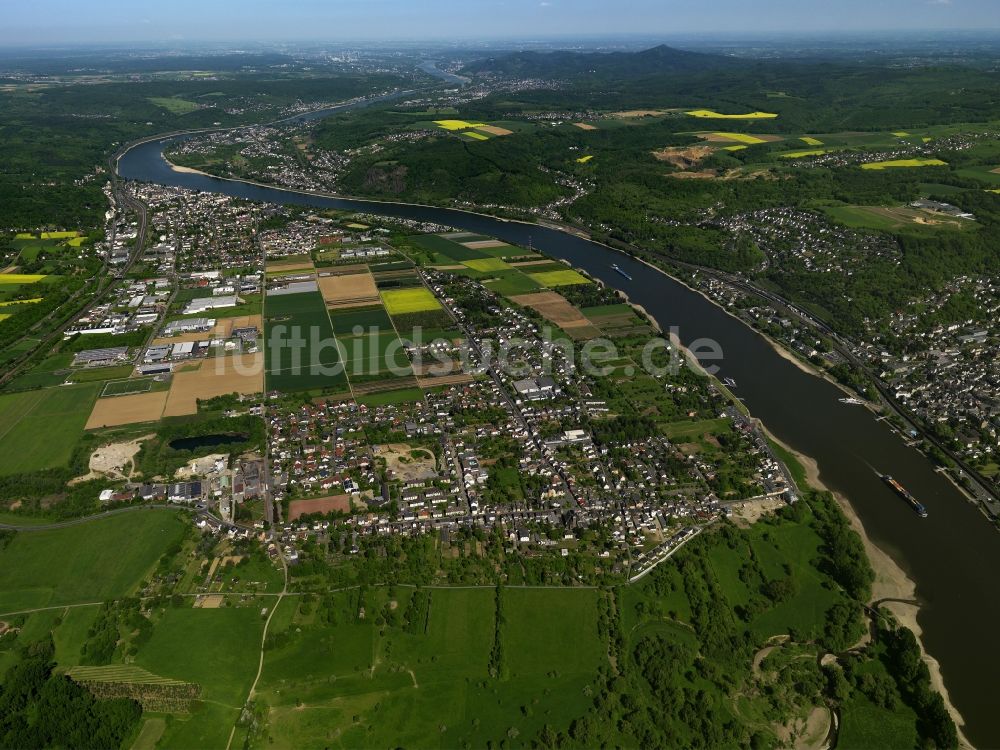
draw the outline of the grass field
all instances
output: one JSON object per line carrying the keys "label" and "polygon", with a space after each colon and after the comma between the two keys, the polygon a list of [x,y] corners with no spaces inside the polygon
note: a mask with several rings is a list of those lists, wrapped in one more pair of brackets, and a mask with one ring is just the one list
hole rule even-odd
{"label": "grass field", "polygon": [[107,382],[101,395],[105,397],[124,395],[135,393],[143,393],[149,391],[153,384],[152,378],[143,379],[125,380]]}
{"label": "grass field", "polygon": [[590,161],[594,158],[593,155],[585,155],[574,160],[578,163],[584,164]]}
{"label": "grass field", "polygon": [[[343,389],[348,382],[339,364],[339,350],[323,298],[318,291],[295,294],[270,296],[266,300],[264,321],[266,389],[290,392],[322,388]],[[285,337],[279,342],[274,338],[277,327],[283,327]]]}
{"label": "grass field", "polygon": [[184,115],[199,109],[199,104],[182,99],[171,97],[148,97],[149,101],[153,104],[168,110],[171,114],[180,115]]}
{"label": "grass field", "polygon": [[431,292],[423,287],[393,289],[382,291],[381,296],[386,309],[390,316],[437,310],[441,308],[440,304]]}
{"label": "grass field", "polygon": [[357,397],[357,401],[368,406],[380,406],[399,403],[412,402],[422,400],[423,396],[423,391],[419,388],[407,388],[403,389],[391,390]]}
{"label": "grass field", "polygon": [[707,119],[725,119],[742,120],[765,119],[773,119],[778,117],[776,113],[758,112],[760,111],[742,114],[725,114],[719,113],[713,110],[702,109],[685,112],[688,116]]}
{"label": "grass field", "polygon": [[903,206],[892,207],[878,206],[830,206],[824,208],[825,214],[849,227],[890,231],[908,228],[922,230],[936,229],[959,230],[974,230],[978,226],[975,222],[955,217]]}
{"label": "grass field", "polygon": [[463,262],[464,265],[474,270],[485,272],[512,270],[511,266],[501,259],[490,257],[492,258],[474,259],[468,260]]}
{"label": "grass field", "polygon": [[588,283],[588,280],[577,271],[570,269],[548,271],[527,274],[534,280],[543,286],[552,287],[582,284]]}
{"label": "grass field", "polygon": [[867,170],[881,170],[893,168],[911,168],[933,166],[947,166],[947,163],[939,159],[934,159],[905,159],[866,163],[861,165],[861,168]]}
{"label": "grass field", "polygon": [[102,385],[99,382],[56,389],[0,395],[0,476],[60,467],[69,462],[75,446],[82,435],[93,404]]}
{"label": "grass field", "polygon": [[113,516],[59,529],[22,532],[0,553],[0,613],[70,603],[97,602],[130,594],[169,546],[180,539],[186,522],[175,512],[167,510],[143,510]]}
{"label": "grass field", "polygon": [[150,640],[140,648],[135,663],[156,675],[202,685],[202,698],[218,701],[229,706],[241,706],[246,697],[257,668],[257,655],[264,621],[257,606],[239,608],[170,608],[156,625]]}
{"label": "grass field", "polygon": [[[600,666],[607,666],[605,647],[597,629],[596,590],[505,590],[502,596],[506,623],[500,627],[508,663],[502,680],[489,679],[488,665],[495,632],[495,591],[488,589],[435,590],[429,593],[428,618],[413,633],[397,627],[381,629],[357,618],[357,605],[351,593],[336,594],[337,625],[285,625],[290,637],[284,645],[267,652],[259,693],[270,707],[268,747],[279,749],[306,747],[483,747],[500,739],[515,725],[521,737],[532,737],[544,723],[560,727],[585,711],[591,700],[584,691]],[[366,595],[365,610],[378,613],[389,602],[385,589]],[[396,595],[397,611],[405,611],[414,590],[400,589]]]}
{"label": "grass field", "polygon": [[823,141],[813,137],[808,136],[804,136],[799,139],[807,145],[812,146],[818,146],[823,145]]}
{"label": "grass field", "polygon": [[472,130],[461,133],[464,135],[474,140],[480,141],[484,141],[489,140],[488,136],[478,132]]}

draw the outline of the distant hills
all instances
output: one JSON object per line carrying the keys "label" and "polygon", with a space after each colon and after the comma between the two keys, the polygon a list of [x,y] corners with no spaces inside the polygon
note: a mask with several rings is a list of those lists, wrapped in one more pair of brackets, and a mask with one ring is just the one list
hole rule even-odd
{"label": "distant hills", "polygon": [[724,56],[681,50],[665,45],[661,45],[638,52],[587,53],[566,51],[544,52],[527,51],[492,57],[470,63],[462,72],[469,75],[488,73],[524,77],[554,78],[603,77],[627,77],[673,73],[689,73],[713,69],[731,69],[740,64],[737,60]]}

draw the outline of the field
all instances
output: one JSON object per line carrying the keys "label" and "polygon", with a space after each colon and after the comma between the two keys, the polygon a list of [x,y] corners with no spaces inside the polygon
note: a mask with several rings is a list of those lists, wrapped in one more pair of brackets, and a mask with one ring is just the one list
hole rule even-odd
{"label": "field", "polygon": [[905,159],[866,163],[861,165],[861,168],[867,170],[880,170],[892,168],[911,168],[933,166],[947,166],[947,163],[939,159]]}
{"label": "field", "polygon": [[829,153],[829,150],[819,149],[812,150],[804,150],[785,152],[781,153],[779,157],[788,159],[809,157],[810,156],[817,156]]}
{"label": "field", "polygon": [[818,146],[823,145],[823,141],[813,137],[808,136],[804,136],[799,139],[807,145],[812,146]]}
{"label": "field", "polygon": [[157,675],[199,684],[203,701],[193,713],[184,718],[172,716],[159,746],[168,748],[223,747],[246,699],[257,668],[263,621],[259,607],[252,606],[241,608],[170,608],[156,625],[150,640],[140,648],[135,660],[138,665]]}
{"label": "field", "polygon": [[538,272],[528,274],[533,280],[546,287],[552,287],[582,284],[588,283],[588,280],[577,271],[570,269],[558,270]]}
{"label": "field", "polygon": [[130,594],[169,546],[181,538],[186,521],[172,510],[141,510],[95,520],[61,529],[20,532],[0,554],[0,611],[5,612],[41,607],[84,602],[97,602]]}
{"label": "field", "polygon": [[161,418],[168,396],[167,390],[158,392],[136,393],[97,399],[86,423],[87,430],[138,423],[156,421]]}
{"label": "field", "polygon": [[742,114],[725,114],[719,113],[713,110],[703,109],[685,112],[689,116],[707,119],[728,119],[743,120],[766,119],[773,119],[778,117],[776,113],[758,112],[760,111]]}
{"label": "field", "polygon": [[830,217],[850,227],[875,229],[885,231],[891,231],[909,228],[938,228],[956,230],[973,230],[978,226],[975,222],[930,211],[901,206],[895,207],[871,206],[831,206],[824,209]]}
{"label": "field", "polygon": [[[355,596],[336,594],[336,626],[288,626],[289,640],[266,654],[260,692],[270,707],[269,734],[275,748],[322,746],[334,748],[423,746],[431,735],[439,747],[485,746],[489,740],[503,736],[513,724],[525,738],[533,735],[543,724],[562,725],[586,710],[589,700],[583,689],[607,661],[596,624],[596,591],[505,591],[502,596],[506,623],[500,630],[507,661],[504,680],[490,680],[487,665],[495,634],[495,593],[492,589],[429,591],[428,614],[414,629],[386,628],[383,634],[366,619],[358,620]],[[384,590],[367,595],[366,610],[377,612],[388,603]],[[415,592],[403,588],[396,596],[398,612],[404,611]],[[526,712],[521,707],[537,705],[537,711]]]}
{"label": "field", "polygon": [[197,401],[233,393],[248,394],[264,392],[264,355],[259,353],[204,359],[197,370],[176,372],[173,376],[163,411],[164,416],[177,416],[197,413]]}
{"label": "field", "polygon": [[435,120],[434,123],[445,130],[454,131],[483,127],[485,123],[474,123],[458,119],[445,119],[443,120]]}
{"label": "field", "polygon": [[483,259],[473,259],[462,262],[464,265],[474,270],[484,272],[511,270],[511,266],[499,258],[485,258]]}
{"label": "field", "polygon": [[547,320],[564,329],[575,333],[584,330],[591,329],[595,335],[600,333],[583,314],[563,297],[556,292],[549,291],[513,296],[509,298],[516,304],[536,310]]}
{"label": "field", "polygon": [[47,390],[0,395],[0,475],[5,475],[61,467],[69,462],[76,444],[82,434],[92,407],[102,386],[96,383]]}
{"label": "field", "polygon": [[743,144],[754,145],[767,142],[764,138],[749,134],[730,132],[716,132],[711,134],[718,138]]}
{"label": "field", "polygon": [[392,324],[383,307],[380,304],[377,308],[373,307],[360,310],[335,310],[330,313],[334,333],[338,336],[362,333],[368,333],[370,328],[375,328],[380,331],[392,331]]}
{"label": "field", "polygon": [[415,287],[413,288],[384,290],[381,294],[384,305],[390,316],[420,312],[439,310],[441,305],[430,291],[423,287]]}
{"label": "field", "polygon": [[106,383],[101,395],[103,397],[118,396],[139,393],[144,393],[150,390],[154,381],[152,378],[138,378],[138,379],[110,381]]}
{"label": "field", "polygon": [[289,508],[289,520],[294,521],[301,516],[316,513],[324,514],[335,511],[349,512],[351,507],[350,499],[346,494],[326,497],[291,501]]}
{"label": "field", "polygon": [[378,301],[378,292],[375,281],[370,272],[366,271],[362,273],[322,276],[317,279],[320,292],[327,305],[333,307],[351,307],[371,304]]}
{"label": "field", "polygon": [[484,141],[489,140],[488,136],[484,135],[481,133],[469,130],[471,131],[466,131],[462,134],[474,140],[480,141]]}
{"label": "field", "polygon": [[[268,390],[295,391],[324,388],[344,389],[347,384],[339,358],[339,351],[324,301],[319,291],[295,294],[267,296],[265,319],[266,385]],[[280,332],[279,326],[285,327],[285,339],[280,346],[271,346],[276,331]]]}
{"label": "field", "polygon": [[195,111],[200,108],[198,104],[182,99],[171,97],[149,97],[149,101],[153,104],[168,110],[171,114],[182,115]]}
{"label": "field", "polygon": [[594,158],[593,155],[585,155],[574,160],[578,163],[584,164],[590,161]]}

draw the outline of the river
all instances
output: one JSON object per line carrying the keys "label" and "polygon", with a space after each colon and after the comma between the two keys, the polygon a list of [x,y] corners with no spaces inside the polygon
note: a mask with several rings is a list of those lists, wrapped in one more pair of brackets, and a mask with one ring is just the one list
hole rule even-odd
{"label": "river", "polygon": [[[666,329],[677,325],[680,340],[687,345],[702,337],[719,342],[724,358],[718,375],[736,380],[735,392],[775,436],[798,451],[815,459],[825,484],[849,499],[872,541],[888,553],[916,583],[921,606],[918,618],[926,650],[938,660],[950,698],[965,719],[965,734],[976,746],[1000,747],[1000,723],[997,719],[993,677],[1000,673],[1000,650],[991,641],[1000,629],[1000,584],[993,576],[1000,573],[1000,546],[989,522],[920,452],[911,448],[866,409],[837,402],[844,394],[830,383],[804,372],[778,354],[764,338],[694,291],[630,257],[593,242],[552,229],[449,209],[319,196],[172,170],[162,155],[164,141],[136,145],[119,159],[119,174],[125,178],[224,194],[249,200],[354,210],[447,225],[524,245],[569,262],[631,297]],[[879,479],[878,471],[892,474],[927,506],[929,518],[921,519]],[[613,262],[633,277],[630,281],[610,268]]]}

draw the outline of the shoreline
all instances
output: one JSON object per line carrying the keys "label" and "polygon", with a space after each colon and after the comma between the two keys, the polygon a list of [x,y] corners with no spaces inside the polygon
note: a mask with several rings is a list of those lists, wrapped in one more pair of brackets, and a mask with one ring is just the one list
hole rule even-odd
{"label": "shoreline", "polygon": [[[777,438],[764,427],[769,438],[793,455],[805,470],[807,482],[812,488],[831,493],[846,516],[851,526],[860,536],[866,553],[875,575],[872,587],[871,603],[884,599],[917,600],[915,583],[890,555],[875,544],[867,534],[859,517],[845,496],[827,486],[822,480],[817,463]],[[885,602],[879,606],[889,610],[899,623],[912,631],[920,647],[922,659],[929,669],[931,686],[942,696],[945,706],[956,725],[961,749],[974,747],[963,733],[964,720],[951,699],[941,673],[939,663],[926,649],[922,639],[922,629],[917,621],[920,605],[901,602]]]}
{"label": "shoreline", "polygon": [[213,176],[200,170],[175,164],[167,160],[171,170],[179,173],[192,174],[196,174],[208,177]]}

